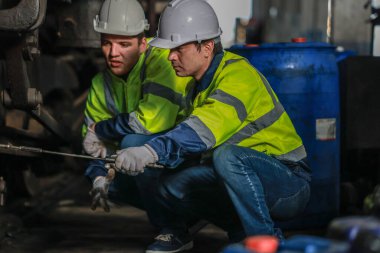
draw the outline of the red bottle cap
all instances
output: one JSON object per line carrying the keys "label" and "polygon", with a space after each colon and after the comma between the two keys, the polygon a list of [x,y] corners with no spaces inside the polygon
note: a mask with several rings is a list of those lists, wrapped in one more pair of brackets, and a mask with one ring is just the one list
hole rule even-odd
{"label": "red bottle cap", "polygon": [[259,47],[259,44],[245,44],[246,47]]}
{"label": "red bottle cap", "polygon": [[295,43],[303,43],[307,41],[308,40],[304,37],[295,37],[297,38],[292,38],[292,40],[291,41]]}
{"label": "red bottle cap", "polygon": [[251,250],[258,253],[274,253],[276,252],[278,248],[279,242],[278,238],[273,236],[268,236],[265,235],[261,236],[252,236],[247,238],[244,243],[247,249]]}

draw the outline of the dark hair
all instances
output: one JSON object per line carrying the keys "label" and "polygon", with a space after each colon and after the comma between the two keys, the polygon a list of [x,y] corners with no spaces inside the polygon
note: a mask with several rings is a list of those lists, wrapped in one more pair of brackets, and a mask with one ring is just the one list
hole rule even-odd
{"label": "dark hair", "polygon": [[135,36],[138,40],[138,43],[140,46],[142,39],[146,37],[145,32],[143,32]]}
{"label": "dark hair", "polygon": [[207,43],[211,41],[214,41],[213,55],[215,55],[220,52],[223,51],[223,47],[221,42],[220,37],[218,37],[216,38],[210,39],[199,42],[201,43],[196,42],[197,44],[197,50],[200,51],[201,49],[201,45],[205,43]]}

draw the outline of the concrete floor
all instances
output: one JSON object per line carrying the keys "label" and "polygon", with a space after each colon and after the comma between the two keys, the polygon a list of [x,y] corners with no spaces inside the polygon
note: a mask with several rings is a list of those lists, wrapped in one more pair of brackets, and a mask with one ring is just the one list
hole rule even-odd
{"label": "concrete floor", "polygon": [[[13,253],[28,253],[32,252],[47,253],[119,253],[123,252],[134,253],[140,253],[145,252],[146,247],[153,242],[157,232],[148,222],[145,212],[130,206],[111,206],[111,213],[105,213],[101,208],[94,211],[89,208],[91,200],[89,196],[90,184],[80,175],[75,175],[68,173],[63,174],[41,182],[45,186],[40,194],[31,199],[20,200],[0,210],[0,252]],[[207,225],[194,236],[194,248],[187,252],[200,253],[218,253],[229,244],[226,233],[213,225]],[[323,235],[325,230],[310,230],[306,231],[284,231],[286,237],[297,234]]]}
{"label": "concrete floor", "polygon": [[[30,210],[18,215],[21,219],[23,225],[14,225],[6,237],[0,239],[0,252],[19,253],[35,252],[46,253],[117,253],[121,252],[140,253],[145,251],[146,246],[153,242],[156,232],[149,223],[144,212],[138,209],[128,206],[112,206],[109,214],[100,209],[93,211],[89,208],[90,200],[88,195],[89,185],[83,178],[69,176],[71,188],[52,191],[41,198],[43,204],[38,207],[38,201],[24,202],[24,206],[31,205]],[[201,253],[219,252],[223,247],[228,245],[227,236],[223,231],[212,225],[208,225],[197,233],[194,239],[194,248],[188,252]],[[5,215],[0,215],[4,219],[11,214]],[[64,181],[68,182],[66,177]]]}

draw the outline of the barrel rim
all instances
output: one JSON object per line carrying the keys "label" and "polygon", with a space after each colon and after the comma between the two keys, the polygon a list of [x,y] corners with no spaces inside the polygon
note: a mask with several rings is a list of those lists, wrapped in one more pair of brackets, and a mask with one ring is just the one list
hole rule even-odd
{"label": "barrel rim", "polygon": [[328,43],[322,42],[311,42],[297,43],[282,42],[278,43],[263,43],[258,46],[253,46],[255,47],[244,45],[246,44],[237,44],[230,47],[231,50],[239,49],[240,50],[250,50],[271,49],[287,48],[286,49],[294,48],[298,49],[302,48],[306,48],[319,49],[317,48],[335,49],[336,47],[337,46]]}

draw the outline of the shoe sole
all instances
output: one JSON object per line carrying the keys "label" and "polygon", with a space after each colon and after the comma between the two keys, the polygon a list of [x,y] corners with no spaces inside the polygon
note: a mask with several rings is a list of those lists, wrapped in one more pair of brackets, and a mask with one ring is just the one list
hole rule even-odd
{"label": "shoe sole", "polygon": [[146,250],[145,253],[174,253],[182,251],[189,250],[193,248],[193,241],[190,242],[184,245],[180,248],[175,250],[169,251],[164,251],[150,250]]}

